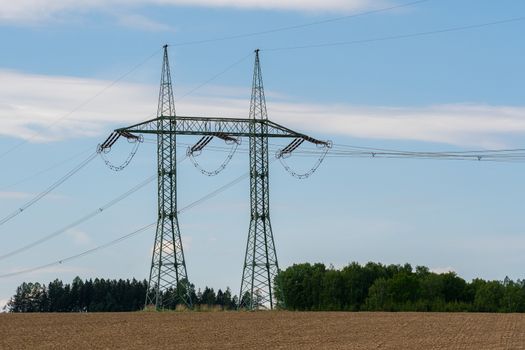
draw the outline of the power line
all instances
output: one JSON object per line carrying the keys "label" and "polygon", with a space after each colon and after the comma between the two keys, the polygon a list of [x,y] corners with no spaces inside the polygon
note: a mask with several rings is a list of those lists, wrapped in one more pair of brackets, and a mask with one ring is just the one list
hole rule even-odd
{"label": "power line", "polygon": [[[34,174],[15,182],[0,188],[0,190],[8,189],[20,184],[28,181],[42,174],[52,170],[86,153],[90,149],[87,149],[75,155],[60,162],[54,164],[49,167],[39,171]],[[181,100],[195,92],[229,71],[233,68],[241,63],[253,54],[251,53],[238,60],[231,64],[202,83],[183,94],[178,100]],[[139,66],[144,64],[150,59],[156,55],[158,51],[157,52],[138,65],[131,71],[130,71],[111,84],[114,86],[118,81],[122,79],[127,75],[129,75],[132,71],[137,69]],[[31,138],[20,143],[20,146],[25,143],[31,139]],[[0,157],[1,159],[4,154],[1,154]],[[110,86],[109,86],[104,89],[107,90]],[[8,150],[7,153],[11,152],[11,150]],[[17,149],[19,146],[16,146]],[[0,225],[2,225],[1,221]],[[102,92],[98,93],[101,94]]]}
{"label": "power line", "polygon": [[[525,149],[520,148],[510,149],[469,150],[461,151],[413,151],[357,146],[334,144],[332,148],[325,157],[336,158],[365,158],[426,159],[449,160],[504,162],[512,163],[521,162],[525,162]],[[324,149],[308,149],[304,150],[298,149],[292,153],[294,157],[318,157],[324,153]],[[231,151],[230,147],[213,146],[207,145],[206,150],[213,152],[217,152],[226,153]],[[283,146],[272,143],[270,151],[274,153],[279,151]],[[250,151],[245,147],[239,147],[236,152],[243,153],[247,153]],[[190,144],[182,143],[178,143],[179,146],[190,146]],[[153,142],[146,139],[145,142],[150,143]]]}
{"label": "power line", "polygon": [[[91,212],[77,220],[56,231],[24,246],[2,255],[0,255],[0,260],[7,258],[20,253],[45,242],[83,223],[100,214],[123,200],[150,183],[157,178],[157,174],[156,174],[149,177],[133,187],[132,188]],[[188,157],[185,157],[176,162],[180,164]]]}
{"label": "power line", "polygon": [[148,229],[157,223],[154,222],[140,228],[126,235],[120,237],[114,240],[102,245],[96,247],[75,255],[50,263],[36,267],[15,272],[2,275],[0,275],[0,278],[4,278],[11,277],[32,272],[50,267],[56,265],[68,262],[74,260],[83,256],[91,254],[97,251],[108,247],[118,243],[122,241],[132,237]]}
{"label": "power line", "polygon": [[[1,275],[0,278],[5,278],[12,277],[36,271],[71,261],[76,259],[96,252],[102,249],[112,246],[139,234],[140,233],[154,226],[157,222],[154,222],[140,228],[132,232],[106,243],[85,251],[78,254],[61,259],[47,264],[36,267]],[[233,186],[249,176],[249,173],[245,173],[237,178],[213,191],[197,200],[191,203],[177,211],[179,215],[190,209],[213,197],[214,197],[223,192],[227,189]]]}
{"label": "power line", "polygon": [[432,0],[419,0],[397,5],[362,12],[344,16],[337,17],[295,25],[282,27],[261,31],[228,36],[206,39],[190,41],[180,43],[176,43],[169,45],[174,47],[181,46],[186,46],[204,44],[214,42],[231,40],[244,38],[264,35],[293,30],[319,25],[345,20],[358,17],[380,13],[413,6]]}
{"label": "power line", "polygon": [[[228,66],[219,72],[215,74],[203,82],[191,89],[184,93],[179,97],[178,96],[177,101],[180,101],[215,80],[229,71],[233,68],[238,65],[244,61],[249,57],[252,55],[251,51],[248,55],[244,56],[238,60]],[[150,116],[145,119],[150,119],[156,117],[152,115],[150,115]],[[154,141],[155,143],[158,141]]]}
{"label": "power line", "polygon": [[0,226],[1,226],[23,212],[28,208],[43,198],[83,168],[96,158],[97,154],[96,151],[86,159],[79,164],[50,186],[43,191],[38,194],[19,208],[0,220]]}
{"label": "power line", "polygon": [[0,255],[0,260],[3,260],[7,258],[18,254],[41,244],[83,223],[100,214],[106,210],[120,202],[129,196],[150,183],[157,178],[156,174],[149,177],[135,186],[129,190],[88,214],[69,224],[58,230],[24,246],[7,253]]}
{"label": "power line", "polygon": [[[328,156],[333,157],[366,157],[389,158],[433,159],[456,160],[491,161],[498,161],[502,162],[509,161],[525,161],[525,149],[518,148],[514,149],[480,150],[454,151],[436,151],[432,152],[426,151],[414,151],[398,150],[366,147],[339,145],[336,143]],[[315,150],[307,150],[303,151],[299,150],[294,152],[300,155],[313,155],[317,156],[322,152]]]}
{"label": "power line", "polygon": [[252,52],[227,67],[226,68],[205,81],[194,88],[188,91],[178,98],[179,101],[190,95],[201,88],[205,86],[220,76],[224,74],[233,68],[247,59],[247,58],[252,56]]}
{"label": "power line", "polygon": [[48,167],[38,171],[31,175],[5,186],[0,188],[0,192],[5,190],[26,182],[35,178],[41,175],[57,168],[71,161],[76,159],[85,154],[94,148],[90,146],[90,147],[74,155],[52,165]]}
{"label": "power line", "polygon": [[316,48],[350,45],[385,41],[419,37],[427,36],[445,33],[463,31],[511,23],[525,20],[525,16],[521,17],[518,17],[501,20],[470,25],[453,27],[435,30],[405,34],[396,35],[365,39],[327,43],[323,43],[302,45],[283,47],[261,49],[261,51],[269,52],[270,51],[280,51],[301,49]]}
{"label": "power line", "polygon": [[[74,113],[90,103],[111,88],[117,84],[132,73],[158,54],[161,49],[157,49],[154,53],[150,55],[145,59],[134,66],[95,94],[90,97],[78,105],[68,112],[52,122],[41,128],[48,129],[56,125],[66,119]],[[0,159],[9,154],[23,145],[32,140],[39,134],[35,131],[31,136],[17,143],[0,154]]]}

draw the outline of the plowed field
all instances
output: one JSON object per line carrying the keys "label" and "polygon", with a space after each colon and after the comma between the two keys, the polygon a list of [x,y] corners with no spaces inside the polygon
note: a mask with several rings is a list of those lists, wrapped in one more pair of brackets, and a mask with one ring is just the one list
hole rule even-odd
{"label": "plowed field", "polygon": [[176,349],[180,348],[195,349],[414,349],[525,349],[525,315],[511,314],[381,313],[307,313],[275,312],[157,313],[136,313],[61,314],[0,314],[0,349]]}

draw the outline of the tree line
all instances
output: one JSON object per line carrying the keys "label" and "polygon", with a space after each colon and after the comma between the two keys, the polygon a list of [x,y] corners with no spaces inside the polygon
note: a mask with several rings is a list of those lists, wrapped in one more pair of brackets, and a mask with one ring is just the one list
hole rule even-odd
{"label": "tree line", "polygon": [[[145,298],[148,288],[146,280],[139,281],[135,279],[128,280],[94,279],[83,280],[77,276],[69,285],[57,279],[47,284],[25,282],[18,286],[15,294],[8,303],[6,309],[11,312],[114,312],[135,311],[144,309]],[[230,310],[237,309],[238,297],[233,295],[228,287],[224,292],[220,288],[216,293],[213,288],[206,287],[203,291],[199,290],[195,291],[195,286],[189,283],[189,290],[194,308],[199,309],[209,309]],[[165,306],[167,308],[175,309],[181,302],[174,294],[174,290],[167,290],[162,294],[163,299],[173,301]]]}
{"label": "tree line", "polygon": [[323,264],[296,264],[279,273],[275,280],[275,290],[278,306],[290,310],[315,311],[415,311],[454,312],[458,311],[479,312],[525,312],[525,280],[512,281],[508,277],[501,281],[488,281],[478,278],[468,282],[451,272],[439,274],[430,271],[428,267],[418,266],[414,270],[410,264],[400,265],[385,265],[370,262],[364,266],[354,262],[341,269],[328,268]]}
{"label": "tree line", "polygon": [[[438,274],[421,265],[413,269],[410,264],[400,265],[386,265],[371,262],[363,265],[354,262],[340,269],[328,268],[323,264],[296,264],[278,273],[274,281],[274,293],[278,308],[296,311],[415,311],[454,312],[458,311],[481,312],[525,312],[525,280],[513,281],[506,277],[503,281],[488,281],[478,278],[468,282],[452,272]],[[135,311],[144,309],[145,298],[148,288],[146,280],[81,279],[77,277],[68,285],[57,279],[47,284],[22,282],[8,303],[7,310],[11,312],[70,312]],[[238,308],[239,298],[231,293],[229,287],[224,291],[207,287],[202,291],[189,282],[177,286],[190,294],[195,310],[234,310]],[[162,299],[168,301],[163,306],[168,309],[177,309],[181,304],[180,289],[163,291]]]}

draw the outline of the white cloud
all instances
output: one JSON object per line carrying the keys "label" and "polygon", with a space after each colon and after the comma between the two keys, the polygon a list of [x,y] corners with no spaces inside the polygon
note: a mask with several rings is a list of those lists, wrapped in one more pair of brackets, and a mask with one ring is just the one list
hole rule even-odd
{"label": "white cloud", "polygon": [[4,191],[5,192],[0,192],[0,198],[5,199],[26,199],[31,197],[33,195],[31,194],[26,192]]}
{"label": "white cloud", "polygon": [[[186,252],[190,250],[192,245],[193,240],[192,236],[185,235],[181,235],[181,236],[183,251]],[[170,244],[165,242],[166,245],[162,248],[163,253],[168,254],[174,253],[173,252],[173,245]],[[152,256],[155,247],[151,246],[148,250],[148,256]]]}
{"label": "white cloud", "polygon": [[383,6],[388,2],[385,0],[327,0],[322,1],[316,0],[151,0],[150,2],[158,4],[171,5],[205,6],[210,7],[221,7],[244,8],[288,10],[301,11],[315,11],[348,12],[381,6]]}
{"label": "white cloud", "polygon": [[88,244],[91,243],[91,239],[87,233],[83,231],[76,229],[70,229],[66,231],[66,235],[67,235],[72,238],[75,244],[77,245],[81,245],[83,246]]}
{"label": "white cloud", "polygon": [[219,7],[249,9],[259,9],[320,12],[318,11],[335,12],[343,12],[347,13],[360,10],[376,8],[390,4],[391,0],[326,0],[322,1],[316,0],[15,0],[0,0],[0,22],[23,24],[61,19],[72,13],[78,13],[95,10],[112,12],[117,9],[121,12],[145,6],[184,6]]}
{"label": "white cloud", "polygon": [[453,267],[447,266],[449,267],[438,267],[430,268],[430,271],[434,273],[441,274],[447,273],[450,272],[455,272],[455,270]]}
{"label": "white cloud", "polygon": [[[461,104],[420,107],[387,107],[320,104],[309,104],[269,101],[268,106],[269,118],[278,123],[286,125],[299,131],[320,133],[369,139],[383,139],[431,142],[470,147],[495,148],[513,146],[511,137],[525,137],[525,107],[501,106],[494,106],[478,104]],[[202,97],[185,100],[179,104],[178,110],[192,115],[219,115],[241,117],[246,117],[249,96],[243,99],[237,97],[227,98]]]}
{"label": "white cloud", "polygon": [[294,126],[331,134],[346,135],[363,138],[422,141],[476,147],[502,147],[510,143],[509,136],[525,136],[525,107],[497,106],[470,104],[441,105],[422,107],[366,107],[344,106],[302,105],[288,105],[269,106],[274,115],[282,116],[282,120]]}
{"label": "white cloud", "polygon": [[23,25],[23,21],[30,22],[41,22],[56,19],[57,15],[65,11],[72,10],[84,10],[93,8],[101,5],[103,2],[98,0],[92,1],[78,0],[21,0],[14,1],[6,0],[0,0],[0,22],[19,22]]}
{"label": "white cloud", "polygon": [[153,32],[175,32],[175,29],[171,26],[161,23],[155,21],[147,17],[141,15],[135,14],[130,14],[128,15],[118,15],[117,20],[118,24],[135,29],[138,29]]}
{"label": "white cloud", "polygon": [[[282,97],[268,103],[269,116],[271,120],[301,131],[371,139],[408,140],[487,148],[514,146],[515,138],[525,138],[525,107],[466,104],[441,105],[422,107],[388,107],[321,104],[308,104],[284,102]],[[59,118],[66,116],[73,109],[109,85],[109,81],[81,78],[27,74],[21,72],[0,70],[0,136],[13,136],[38,142],[46,142],[71,138],[98,136],[102,140],[116,126],[126,126],[152,117],[156,110],[158,86],[126,83],[121,83],[107,90],[103,94],[51,127],[46,128]],[[242,90],[225,88],[223,94],[216,94],[219,88],[215,87],[213,97],[206,93],[176,101],[178,115],[203,115],[233,117],[247,117],[249,105],[249,89]]]}
{"label": "white cloud", "polygon": [[183,251],[190,251],[191,249],[193,240],[192,236],[184,235],[182,235],[181,238],[183,247]]}
{"label": "white cloud", "polygon": [[4,311],[4,308],[7,304],[9,301],[9,299],[0,299],[0,313],[3,313],[8,311],[6,308]]}
{"label": "white cloud", "polygon": [[[35,141],[50,141],[82,136],[93,136],[103,134],[107,132],[108,123],[126,123],[134,120],[138,121],[154,111],[155,97],[154,87],[147,87],[142,85],[126,84],[110,89],[83,108],[76,109],[89,98],[97,94],[110,85],[109,81],[68,77],[50,76],[27,74],[11,71],[0,70],[0,125],[6,129],[0,130],[0,135],[8,135],[25,139],[31,138]],[[66,120],[49,127],[57,120],[67,116]],[[77,110],[69,115],[72,110]]]}

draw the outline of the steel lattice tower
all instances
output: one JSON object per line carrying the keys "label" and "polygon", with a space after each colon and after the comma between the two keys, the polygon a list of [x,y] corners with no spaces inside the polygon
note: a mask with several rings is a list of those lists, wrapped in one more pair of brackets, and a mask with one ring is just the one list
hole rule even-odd
{"label": "steel lattice tower", "polygon": [[250,197],[251,215],[242,276],[240,294],[240,306],[252,310],[262,308],[274,308],[274,298],[272,288],[273,280],[279,269],[270,219],[269,204],[269,166],[268,143],[268,124],[254,122],[258,120],[268,120],[259,56],[259,50],[256,50],[249,118],[254,121],[250,125],[249,147],[250,151]]}
{"label": "steel lattice tower", "polygon": [[188,307],[192,306],[184,256],[177,215],[177,197],[176,192],[177,188],[176,167],[176,124],[172,118],[176,116],[167,48],[166,44],[164,52],[156,124],[157,130],[158,176],[158,220],[152,257],[149,281],[148,285],[150,290],[146,297],[146,306],[153,305],[158,309],[177,302],[185,303]]}
{"label": "steel lattice tower", "polygon": [[294,139],[289,145],[280,150],[279,156],[290,154],[304,141],[328,148],[330,143],[326,141],[321,141],[268,120],[259,56],[259,50],[255,50],[255,62],[249,118],[237,118],[176,116],[175,111],[167,49],[165,45],[157,117],[127,127],[116,129],[110,138],[101,146],[101,150],[109,149],[119,136],[136,139],[142,134],[157,135],[158,157],[158,221],[149,280],[149,290],[146,297],[146,306],[155,304],[156,308],[172,307],[176,304],[182,302],[191,307],[190,291],[177,217],[176,174],[176,135],[199,136],[203,137],[191,149],[203,149],[213,137],[228,141],[234,141],[243,137],[249,137],[250,159],[250,193],[251,217],[242,275],[240,294],[240,307],[252,310],[274,307],[273,281],[278,271],[278,265],[269,212],[269,165],[268,138]]}

